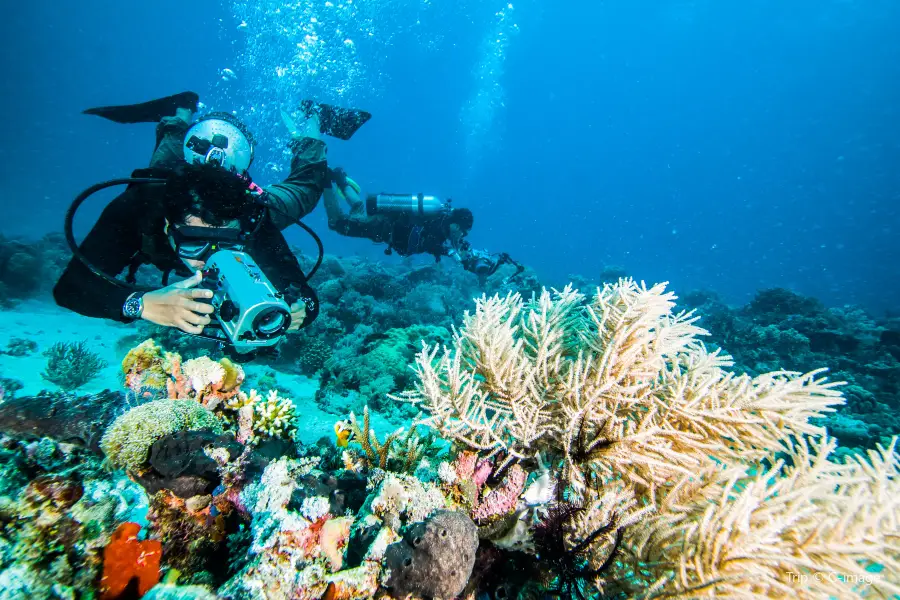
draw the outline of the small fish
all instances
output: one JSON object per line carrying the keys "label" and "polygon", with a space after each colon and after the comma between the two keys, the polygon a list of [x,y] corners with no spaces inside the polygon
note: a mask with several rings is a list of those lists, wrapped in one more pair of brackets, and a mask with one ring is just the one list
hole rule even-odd
{"label": "small fish", "polygon": [[355,437],[352,431],[351,425],[349,420],[343,420],[335,423],[334,429],[336,437],[336,445],[340,448],[346,448],[349,444],[351,442],[355,441]]}
{"label": "small fish", "polygon": [[322,596],[320,600],[334,600],[337,596],[337,590],[335,585],[333,582],[329,582],[325,592]]}

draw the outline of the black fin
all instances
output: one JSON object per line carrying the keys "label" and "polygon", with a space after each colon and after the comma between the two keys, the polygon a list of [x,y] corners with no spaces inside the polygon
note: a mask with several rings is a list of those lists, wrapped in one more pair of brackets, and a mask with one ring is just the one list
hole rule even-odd
{"label": "black fin", "polygon": [[371,118],[371,113],[357,109],[344,108],[322,103],[316,103],[311,100],[304,100],[299,108],[307,115],[317,111],[320,119],[320,129],[321,133],[344,140],[348,140],[355,134],[357,130]]}
{"label": "black fin", "polygon": [[162,98],[138,104],[115,106],[98,107],[85,110],[83,114],[99,116],[118,123],[129,124],[151,122],[149,123],[159,122],[163,117],[174,116],[177,108],[186,108],[196,113],[200,97],[197,93],[188,91]]}

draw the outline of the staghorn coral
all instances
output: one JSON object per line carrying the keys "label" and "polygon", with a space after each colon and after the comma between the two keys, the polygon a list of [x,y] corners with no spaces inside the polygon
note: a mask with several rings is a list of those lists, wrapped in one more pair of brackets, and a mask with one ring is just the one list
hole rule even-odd
{"label": "staghorn coral", "polygon": [[115,420],[106,431],[100,442],[103,452],[115,467],[139,471],[146,468],[151,446],[158,440],[167,435],[186,430],[208,430],[218,434],[223,433],[222,425],[212,413],[196,402],[189,400],[159,400],[133,408]]}
{"label": "staghorn coral", "polygon": [[41,377],[66,391],[71,391],[83,386],[97,376],[107,365],[98,355],[90,350],[86,341],[76,343],[68,342],[58,342],[43,353],[48,359],[46,368]]}
{"label": "staghorn coral", "polygon": [[[842,464],[828,459],[835,446],[820,441],[826,430],[812,423],[843,402],[839,392],[816,371],[807,374],[776,372],[753,377],[728,374],[729,357],[709,352],[695,338],[703,332],[689,313],[673,314],[674,296],[661,286],[649,288],[624,280],[598,290],[590,302],[570,288],[524,301],[516,295],[481,299],[449,349],[425,348],[417,357],[418,386],[398,399],[414,402],[430,414],[425,422],[463,448],[504,458],[502,465],[544,454],[560,480],[556,496],[586,508],[577,518],[563,520],[563,549],[583,557],[587,563],[569,571],[572,575],[587,574],[600,589],[613,593],[624,589],[629,597],[784,597],[816,598],[825,593],[842,598],[897,593],[900,567],[895,535],[900,515],[898,456],[894,445]],[[843,584],[809,582],[816,573],[842,573],[854,580]],[[883,566],[878,584],[858,585],[865,572]]]}

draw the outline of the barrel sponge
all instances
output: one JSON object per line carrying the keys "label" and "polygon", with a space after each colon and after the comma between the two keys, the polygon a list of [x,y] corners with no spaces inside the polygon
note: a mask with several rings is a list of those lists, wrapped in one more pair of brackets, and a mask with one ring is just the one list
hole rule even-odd
{"label": "barrel sponge", "polygon": [[222,425],[215,415],[194,400],[158,400],[133,408],[116,419],[107,429],[101,441],[101,447],[109,461],[117,467],[139,471],[146,467],[151,446],[162,437],[184,430],[209,430],[218,434],[223,433]]}

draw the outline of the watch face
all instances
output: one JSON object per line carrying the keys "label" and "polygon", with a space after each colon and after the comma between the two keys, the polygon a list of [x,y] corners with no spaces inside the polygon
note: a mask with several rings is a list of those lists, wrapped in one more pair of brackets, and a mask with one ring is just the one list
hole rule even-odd
{"label": "watch face", "polygon": [[135,318],[139,317],[142,311],[142,303],[140,298],[130,298],[126,303],[124,309],[125,315],[131,318]]}

